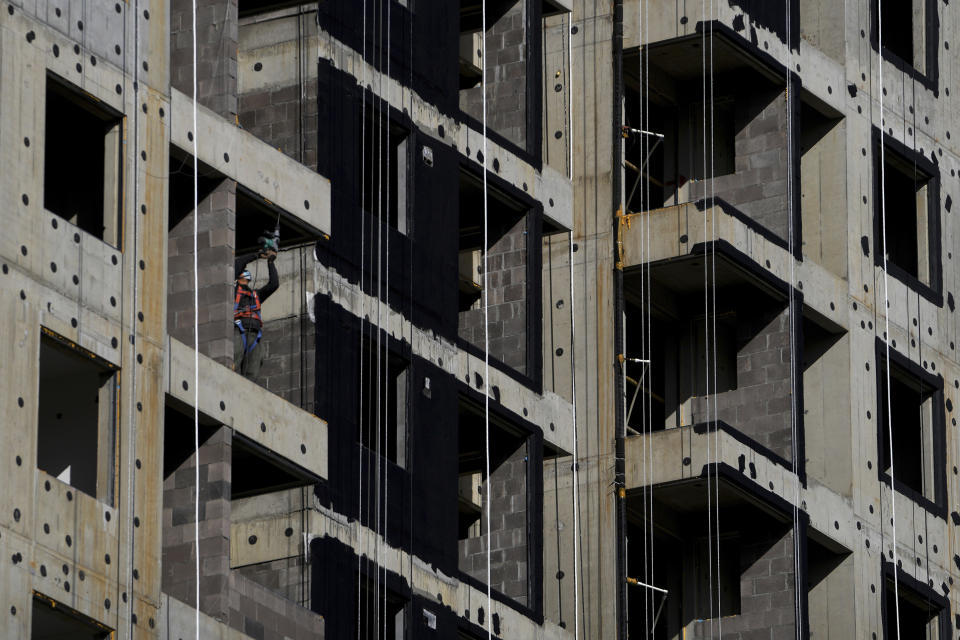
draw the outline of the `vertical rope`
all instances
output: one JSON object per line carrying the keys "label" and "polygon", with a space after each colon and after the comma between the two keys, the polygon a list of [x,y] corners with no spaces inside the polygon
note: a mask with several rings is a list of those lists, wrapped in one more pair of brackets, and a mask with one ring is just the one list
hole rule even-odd
{"label": "vertical rope", "polygon": [[795,493],[792,507],[793,533],[793,562],[795,595],[794,599],[796,627],[794,636],[799,640],[804,638],[801,602],[801,591],[802,585],[800,559],[801,541],[799,537],[800,469],[801,461],[797,450],[799,439],[797,398],[796,397],[798,377],[795,323],[803,320],[797,318],[797,306],[794,293],[795,273],[795,224],[794,193],[794,148],[793,105],[794,96],[791,87],[792,50],[791,45],[792,11],[791,0],[785,0],[786,16],[787,52],[785,104],[786,111],[788,160],[787,165],[788,254],[790,277],[788,293],[788,333],[790,345],[790,381],[791,459],[795,483]]}
{"label": "vertical rope", "polygon": [[491,503],[489,394],[489,307],[488,262],[489,244],[487,164],[487,117],[486,74],[486,0],[482,0],[481,32],[482,36],[481,52],[482,106],[482,130],[483,140],[482,147],[483,157],[482,161],[483,183],[483,296],[484,318],[484,412],[485,434],[486,520],[486,588],[487,614],[486,618],[488,639],[492,638],[491,584]]}
{"label": "vertical rope", "polygon": [[885,372],[886,394],[886,415],[888,431],[890,474],[891,479],[890,486],[891,517],[892,525],[892,549],[895,614],[897,637],[901,637],[900,632],[899,589],[897,571],[898,567],[896,527],[896,494],[890,384],[890,347],[888,281],[888,247],[886,239],[885,161],[884,132],[883,72],[882,17],[881,0],[877,0],[876,6],[878,30],[878,70],[879,80],[880,136],[879,141],[880,167],[881,226],[883,254],[883,266],[885,338],[884,343],[886,362]]}
{"label": "vertical rope", "polygon": [[[361,44],[362,51],[360,69],[362,79],[360,88],[361,110],[361,176],[361,199],[360,222],[361,230],[359,295],[360,305],[359,322],[360,326],[359,337],[359,375],[360,385],[358,423],[358,491],[357,536],[360,537],[363,524],[363,463],[364,457],[363,434],[366,427],[363,410],[364,390],[363,366],[365,358],[365,345],[364,341],[366,297],[363,292],[365,260],[365,244],[366,177],[366,37],[367,2],[363,0]],[[363,596],[361,571],[363,554],[358,539],[357,564],[357,639],[360,640],[361,618]]]}
{"label": "vertical rope", "polygon": [[192,119],[193,141],[193,289],[194,319],[194,377],[193,381],[194,399],[194,439],[195,451],[194,478],[195,490],[194,513],[195,573],[195,624],[196,640],[200,638],[199,618],[200,614],[200,548],[199,525],[200,482],[199,435],[199,308],[198,285],[198,147],[199,132],[197,126],[197,27],[197,1],[192,0]]}

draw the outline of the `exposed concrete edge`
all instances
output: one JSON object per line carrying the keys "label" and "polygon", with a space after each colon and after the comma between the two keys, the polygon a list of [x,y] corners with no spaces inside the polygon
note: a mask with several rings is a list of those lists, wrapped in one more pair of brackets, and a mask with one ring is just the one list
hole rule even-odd
{"label": "exposed concrete edge", "polygon": [[[330,537],[351,548],[358,555],[370,557],[378,556],[378,565],[406,580],[412,590],[432,602],[438,607],[446,607],[461,618],[465,610],[487,609],[486,593],[436,570],[430,565],[400,549],[389,546],[382,537],[356,521],[344,523],[330,516],[325,509],[316,509],[310,512],[308,538]],[[528,638],[534,640],[573,640],[572,631],[563,629],[551,621],[545,620],[542,626],[537,624],[514,609],[496,600],[491,600],[490,615],[497,614],[500,620],[500,637]]]}
{"label": "exposed concrete edge", "polygon": [[[328,471],[328,426],[325,421],[301,409],[202,354],[199,357],[199,377],[201,384],[198,409],[205,414],[321,478],[326,478]],[[193,349],[173,338],[168,338],[166,377],[163,387],[170,395],[192,407],[194,400],[194,391],[189,387],[193,382]]]}
{"label": "exposed concrete edge", "polygon": [[[294,217],[318,235],[331,233],[331,188],[329,180],[296,161],[203,106],[197,105],[198,159],[258,194]],[[193,154],[193,142],[189,136],[192,130],[192,99],[171,86],[170,140],[172,144],[189,154]]]}
{"label": "exposed concrete edge", "polygon": [[[195,623],[195,608],[162,592],[157,637],[163,640],[167,640],[192,637],[196,634]],[[254,640],[253,638],[202,612],[199,615],[200,624],[199,637],[209,640]]]}
{"label": "exposed concrete edge", "polygon": [[[553,392],[546,391],[541,396],[496,368],[491,368],[488,383],[491,400],[496,403],[492,390],[495,385],[499,390],[499,403],[508,410],[541,427],[545,443],[566,453],[573,452],[573,405]],[[412,353],[430,362],[456,378],[460,383],[473,385],[476,373],[483,377],[484,360],[459,348],[453,343],[445,340],[428,331],[415,326],[398,311],[381,302],[380,307],[381,325],[392,337],[410,344]],[[332,302],[359,318],[374,314],[377,307],[377,298],[364,293],[334,270],[317,262],[314,274],[315,295],[328,295]]]}
{"label": "exposed concrete edge", "polygon": [[[846,304],[849,286],[847,281],[832,273],[811,259],[796,261],[788,251],[735,217],[724,212],[720,206],[707,206],[703,211],[693,202],[624,216],[622,229],[624,269],[652,262],[684,256],[696,245],[721,239],[752,259],[761,268],[765,268],[776,277],[797,287],[804,295],[804,305],[812,308],[838,326],[847,329],[850,321]],[[649,243],[646,236],[649,230]]]}
{"label": "exposed concrete edge", "polygon": [[[359,86],[368,86],[373,93],[401,110],[407,111],[414,124],[424,133],[432,137],[434,142],[454,147],[466,158],[480,166],[475,153],[482,148],[483,138],[482,133],[442,113],[411,89],[382,74],[366,62],[359,53],[338,41],[329,33],[320,29],[317,45],[320,59],[329,61],[335,68],[353,77]],[[563,173],[545,165],[540,173],[531,165],[489,139],[487,143],[488,168],[492,170],[493,160],[498,160],[500,167],[496,175],[543,204],[544,216],[554,225],[564,230],[571,230],[573,222],[573,184]],[[439,129],[442,125],[445,135],[440,138]],[[468,148],[474,155],[467,154]]]}

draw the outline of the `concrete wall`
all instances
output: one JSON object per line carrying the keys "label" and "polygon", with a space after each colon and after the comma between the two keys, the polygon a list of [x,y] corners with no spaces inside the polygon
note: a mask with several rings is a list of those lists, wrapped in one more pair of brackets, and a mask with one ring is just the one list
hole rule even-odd
{"label": "concrete wall", "polygon": [[[528,68],[525,26],[527,16],[526,0],[519,0],[498,21],[488,27],[486,37],[487,126],[521,148],[526,146],[526,121],[527,105],[526,86]],[[478,121],[482,121],[482,87],[460,90],[460,109]]]}
{"label": "concrete wall", "polygon": [[287,9],[245,18],[239,24],[239,70],[238,121],[242,127],[287,155],[313,169],[317,166],[316,160],[318,124],[317,107],[316,48],[312,41],[317,36],[316,11],[299,14]]}
{"label": "concrete wall", "polygon": [[305,564],[300,556],[291,557],[234,568],[231,573],[241,576],[261,586],[285,599],[308,607],[310,603],[309,591],[310,587],[309,583],[310,569]]}
{"label": "concrete wall", "polygon": [[[496,469],[492,470],[489,482],[483,483],[481,493],[490,495],[490,535],[492,540],[490,566],[492,588],[522,604],[529,605],[528,601],[527,486],[527,446],[520,447]],[[486,508],[484,503],[481,519],[473,525],[471,532],[479,534],[459,542],[459,566],[461,570],[483,583],[487,582],[487,531]]]}
{"label": "concrete wall", "polygon": [[[199,102],[222,116],[232,120],[237,111],[237,86],[238,0],[199,0],[196,5],[197,17],[197,97]],[[170,84],[189,96],[193,96],[193,27],[192,4],[186,0],[174,0],[170,6]]]}
{"label": "concrete wall", "polygon": [[[491,247],[487,258],[488,270],[488,306],[490,341],[490,355],[523,374],[527,373],[527,252],[526,217],[523,217]],[[459,314],[458,335],[481,350],[485,347],[483,296],[470,309]]]}
{"label": "concrete wall", "polygon": [[[234,253],[236,210],[236,183],[225,179],[217,188],[199,203],[197,253],[199,293],[199,346],[202,353],[227,366],[233,365],[233,339]],[[168,240],[167,329],[169,335],[192,346],[194,338],[193,265],[193,211],[170,229]]]}

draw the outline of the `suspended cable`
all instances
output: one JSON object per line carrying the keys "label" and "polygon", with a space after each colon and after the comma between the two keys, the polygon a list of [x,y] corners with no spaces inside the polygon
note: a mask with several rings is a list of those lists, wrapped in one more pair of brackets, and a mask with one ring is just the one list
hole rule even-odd
{"label": "suspended cable", "polygon": [[[366,184],[366,35],[367,9],[367,0],[363,0],[361,43],[362,50],[361,59],[364,63],[360,65],[361,79],[360,97],[361,101],[361,161],[360,168],[361,195],[360,224],[361,228],[360,263],[360,275],[359,352],[359,378],[360,382],[358,416],[358,491],[357,534],[360,538],[363,525],[363,488],[364,432],[368,426],[364,416],[364,361],[367,351],[364,339],[366,316],[365,309],[366,297],[363,293],[365,258],[365,217],[367,189]],[[362,552],[358,540],[357,559],[357,640],[360,640],[362,607],[365,595],[362,586],[362,559],[366,554]]]}
{"label": "suspended cable", "polygon": [[197,125],[197,92],[198,88],[197,73],[197,1],[192,0],[192,120],[193,142],[193,289],[194,319],[194,377],[193,381],[194,397],[194,481],[195,489],[194,512],[195,574],[195,624],[196,640],[200,638],[199,616],[200,612],[200,552],[199,517],[200,487],[199,423],[199,310],[198,279],[198,202],[199,198],[198,185],[198,145],[199,133]]}
{"label": "suspended cable", "polygon": [[884,343],[886,363],[885,371],[886,397],[886,415],[888,431],[890,474],[891,479],[890,486],[891,518],[892,528],[892,549],[895,615],[897,637],[900,638],[900,623],[897,546],[896,525],[896,491],[891,404],[890,383],[890,349],[888,275],[888,248],[886,234],[885,162],[884,125],[883,74],[883,33],[881,0],[877,0],[876,4],[878,31],[878,70],[879,82],[880,136],[879,140],[880,160],[881,231],[882,235],[883,261],[885,339]]}
{"label": "suspended cable", "polygon": [[491,490],[490,463],[489,376],[489,288],[488,284],[489,242],[487,164],[488,151],[487,144],[487,109],[486,48],[487,35],[486,18],[486,0],[482,0],[481,13],[481,25],[482,41],[481,45],[482,115],[482,133],[483,213],[483,297],[484,319],[484,413],[485,435],[485,468],[486,488],[485,492],[486,520],[486,591],[487,611],[486,622],[488,639],[492,638],[491,577]]}

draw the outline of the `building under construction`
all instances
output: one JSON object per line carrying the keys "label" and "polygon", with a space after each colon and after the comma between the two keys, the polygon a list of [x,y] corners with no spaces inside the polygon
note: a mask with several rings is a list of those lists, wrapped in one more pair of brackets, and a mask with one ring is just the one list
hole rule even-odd
{"label": "building under construction", "polygon": [[946,0],[702,0],[319,0],[4,0],[0,9],[0,313],[6,320],[0,347],[0,638],[420,639],[947,638],[959,633],[960,453],[954,410],[960,390],[952,205],[960,183],[954,46],[960,46],[960,8]]}

